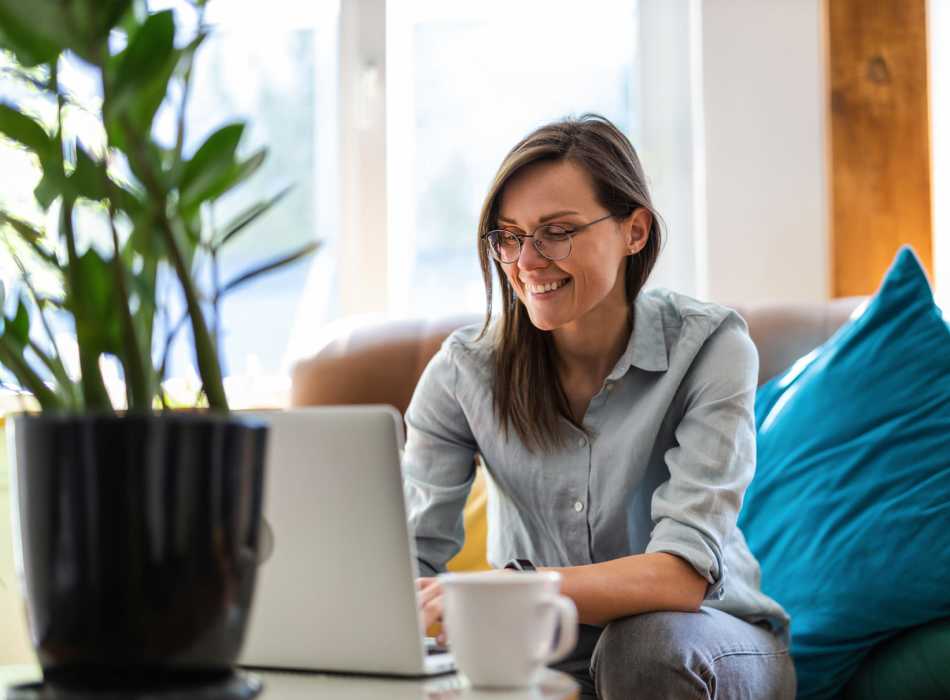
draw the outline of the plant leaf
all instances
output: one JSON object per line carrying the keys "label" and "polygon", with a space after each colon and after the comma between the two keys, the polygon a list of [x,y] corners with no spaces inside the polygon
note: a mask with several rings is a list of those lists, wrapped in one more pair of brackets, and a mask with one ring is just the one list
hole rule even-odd
{"label": "plant leaf", "polygon": [[54,201],[61,195],[62,187],[59,176],[44,170],[44,174],[34,190],[34,196],[37,202],[44,211],[48,210]]}
{"label": "plant leaf", "polygon": [[225,172],[204,191],[200,195],[195,201],[182,201],[182,208],[187,211],[196,211],[198,206],[205,201],[213,201],[222,196],[242,182],[250,177],[261,167],[267,156],[267,149],[261,149],[246,160],[236,164]]}
{"label": "plant leaf", "polygon": [[107,80],[110,86],[109,97],[104,106],[106,130],[111,144],[126,150],[125,122],[147,136],[150,131],[154,116],[166,95],[169,81],[181,55],[174,47],[175,26],[172,10],[167,10],[149,16],[131,38],[126,49],[112,58],[106,68]]}
{"label": "plant leaf", "polygon": [[81,347],[96,354],[111,353],[121,357],[123,351],[117,305],[126,303],[125,299],[119,299],[113,281],[113,272],[108,262],[93,248],[90,248],[76,260],[76,269],[82,289],[82,296],[78,297],[70,291],[67,301],[68,306],[78,312],[76,315],[88,319],[96,319],[94,323],[77,324],[77,340]]}
{"label": "plant leaf", "polygon": [[87,32],[92,39],[101,39],[109,36],[112,29],[118,26],[132,4],[132,0],[83,0],[79,4],[87,19]]}
{"label": "plant leaf", "polygon": [[[29,245],[33,252],[45,262],[55,267],[58,267],[59,261],[55,253],[45,248],[42,243],[45,237],[42,233],[26,222],[0,211],[0,224],[5,224],[11,227],[27,245]],[[2,306],[2,300],[0,300],[0,306]]]}
{"label": "plant leaf", "polygon": [[192,208],[209,198],[208,193],[216,188],[219,181],[227,176],[236,166],[236,151],[245,129],[245,123],[237,122],[222,127],[210,135],[185,165],[179,185],[182,208]]}
{"label": "plant leaf", "polygon": [[285,188],[269,199],[256,203],[236,216],[223,228],[211,245],[212,249],[217,249],[229,242],[235,236],[243,231],[280,201],[293,189],[293,184]]}
{"label": "plant leaf", "polygon": [[29,342],[30,328],[30,320],[27,308],[22,298],[18,300],[16,313],[13,319],[8,320],[7,324],[7,328],[10,339],[17,343],[22,351]]}
{"label": "plant leaf", "polygon": [[321,246],[322,241],[313,241],[290,253],[253,268],[235,277],[222,287],[217,296],[221,297],[248,282],[259,276],[285,266],[313,253]]}
{"label": "plant leaf", "polygon": [[52,155],[54,147],[53,141],[39,123],[10,105],[0,103],[0,132],[37,154],[42,162],[46,160]]}
{"label": "plant leaf", "polygon": [[[99,26],[114,10],[115,0],[28,0],[0,0],[0,26],[3,26],[8,39],[29,49],[27,53],[35,58],[37,54],[46,58],[43,62],[49,62],[61,49],[70,49],[91,63],[96,63],[101,57],[109,31]],[[97,11],[90,8],[93,3],[98,5]]]}
{"label": "plant leaf", "polygon": [[25,67],[32,67],[53,61],[65,46],[52,39],[41,31],[43,18],[31,14],[31,3],[14,0],[0,0],[0,45],[13,51],[18,61]]}
{"label": "plant leaf", "polygon": [[175,26],[173,13],[170,9],[150,15],[130,39],[129,43],[122,53],[116,69],[111,98],[118,104],[129,94],[134,94],[142,84],[152,80],[162,72],[174,47]]}
{"label": "plant leaf", "polygon": [[69,178],[75,195],[98,201],[105,199],[109,196],[107,189],[107,176],[104,164],[93,159],[77,141],[76,148],[76,168]]}

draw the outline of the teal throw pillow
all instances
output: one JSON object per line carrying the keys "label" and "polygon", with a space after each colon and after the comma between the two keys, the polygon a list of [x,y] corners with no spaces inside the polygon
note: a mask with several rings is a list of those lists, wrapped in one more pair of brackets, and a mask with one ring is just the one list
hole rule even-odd
{"label": "teal throw pillow", "polygon": [[762,589],[785,607],[792,617],[792,652],[798,675],[799,699],[836,698],[868,652],[881,640],[920,624],[950,616],[950,329],[935,304],[926,276],[911,249],[901,249],[874,298],[823,345],[758,390],[755,409],[758,433],[757,470],[738,521],[762,567]]}

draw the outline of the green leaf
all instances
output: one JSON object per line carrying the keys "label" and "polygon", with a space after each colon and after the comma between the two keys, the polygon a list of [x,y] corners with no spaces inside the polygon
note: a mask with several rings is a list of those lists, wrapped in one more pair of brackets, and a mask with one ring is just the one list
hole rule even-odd
{"label": "green leaf", "polygon": [[290,253],[253,268],[237,276],[222,287],[218,296],[221,297],[257,277],[297,261],[315,252],[321,245],[321,241],[313,241]]}
{"label": "green leaf", "polygon": [[126,129],[134,129],[141,134],[148,135],[156,112],[166,96],[168,84],[182,53],[174,48],[175,25],[172,10],[167,10],[150,16],[132,37],[126,49],[112,59],[107,67],[108,82],[110,86],[108,98],[104,106],[106,130],[112,144],[124,150],[128,147]]}
{"label": "green leaf", "polygon": [[286,187],[271,198],[257,203],[246,209],[231,220],[221,231],[213,242],[211,247],[216,250],[227,243],[253,223],[278,203],[293,189],[293,184]]}
{"label": "green leaf", "polygon": [[[96,0],[28,0],[0,0],[0,23],[7,37],[15,44],[27,49],[27,57],[44,57],[46,63],[63,49],[70,49],[88,61],[95,62],[107,49],[108,33],[94,31],[95,19],[90,13],[89,6]],[[111,5],[114,0],[104,0],[104,5]]]}
{"label": "green leaf", "polygon": [[8,321],[7,326],[7,334],[11,340],[19,344],[21,351],[29,343],[30,327],[30,320],[27,308],[22,298],[18,300],[17,309],[14,318]]}
{"label": "green leaf", "polygon": [[[47,249],[42,243],[45,238],[44,234],[26,222],[0,211],[0,224],[5,224],[11,227],[19,236],[33,251],[40,258],[47,263],[58,268],[58,259],[54,252]],[[2,300],[0,300],[0,306],[2,306]]]}
{"label": "green leaf", "polygon": [[125,15],[132,5],[132,0],[83,0],[79,4],[87,19],[88,32],[93,39],[100,39],[108,37],[112,29],[117,28]]}
{"label": "green leaf", "polygon": [[113,204],[116,209],[124,212],[133,220],[144,212],[146,205],[143,199],[142,193],[138,192],[123,185],[110,178],[110,189],[109,196]]}
{"label": "green leaf", "polygon": [[218,182],[236,167],[236,151],[246,126],[242,121],[222,127],[210,135],[185,166],[179,185],[183,205],[197,203],[207,199],[206,193],[214,188]]}
{"label": "green leaf", "polygon": [[175,26],[173,13],[170,9],[149,16],[141,27],[131,38],[119,61],[112,90],[112,99],[119,101],[128,94],[134,94],[141,84],[152,80],[162,72],[174,47]]}
{"label": "green leaf", "polygon": [[45,212],[51,205],[61,194],[63,189],[60,178],[48,171],[44,171],[44,174],[40,181],[34,189],[34,196],[37,202]]}
{"label": "green leaf", "polygon": [[44,411],[56,411],[63,408],[63,400],[45,384],[42,378],[25,359],[22,351],[11,342],[6,332],[8,326],[5,322],[3,331],[0,335],[0,363],[11,372],[25,389],[33,393]]}
{"label": "green leaf", "polygon": [[156,259],[162,256],[164,249],[161,235],[152,218],[143,214],[133,220],[133,229],[127,243],[130,249],[140,255],[146,260]]}
{"label": "green leaf", "polygon": [[83,148],[77,141],[76,148],[76,168],[69,178],[75,195],[98,201],[105,199],[110,195],[107,189],[108,177],[103,163],[95,161]]}
{"label": "green leaf", "polygon": [[67,301],[70,308],[79,311],[78,315],[90,319],[96,319],[94,323],[77,324],[77,338],[81,347],[97,354],[110,353],[122,356],[121,331],[117,309],[118,304],[125,304],[126,300],[118,298],[114,283],[113,272],[108,262],[94,249],[90,248],[76,260],[76,270],[82,290],[81,298],[70,291]]}
{"label": "green leaf", "polygon": [[9,105],[0,103],[0,132],[37,154],[42,162],[47,160],[53,153],[55,147],[52,140],[41,125],[33,119]]}
{"label": "green leaf", "polygon": [[53,62],[62,50],[63,46],[42,33],[34,24],[38,24],[38,19],[29,17],[30,3],[13,0],[0,0],[0,46],[7,48],[14,53],[19,63],[26,67],[30,67]]}
{"label": "green leaf", "polygon": [[266,159],[267,149],[261,149],[246,160],[235,165],[221,174],[219,178],[210,183],[208,187],[192,200],[182,200],[182,208],[187,211],[195,211],[203,201],[214,201],[253,175],[261,166]]}

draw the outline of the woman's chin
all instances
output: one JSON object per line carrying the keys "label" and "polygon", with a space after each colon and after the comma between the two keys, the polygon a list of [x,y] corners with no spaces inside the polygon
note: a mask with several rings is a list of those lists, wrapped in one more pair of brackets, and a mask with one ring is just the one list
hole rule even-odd
{"label": "woman's chin", "polygon": [[529,306],[529,317],[533,325],[538,329],[544,331],[552,331],[564,325],[570,319],[564,319],[548,313],[533,313]]}

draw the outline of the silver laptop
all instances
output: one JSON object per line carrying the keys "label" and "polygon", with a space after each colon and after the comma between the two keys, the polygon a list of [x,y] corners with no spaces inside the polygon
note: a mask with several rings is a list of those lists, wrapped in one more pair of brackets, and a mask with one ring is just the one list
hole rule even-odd
{"label": "silver laptop", "polygon": [[455,670],[450,654],[431,649],[420,627],[415,588],[417,573],[414,547],[408,531],[400,463],[403,436],[402,419],[396,410],[388,406],[349,406],[296,409],[284,412],[252,412],[270,424],[264,512],[273,534],[273,550],[260,567],[247,635],[239,664],[253,667],[410,676],[434,675]]}

